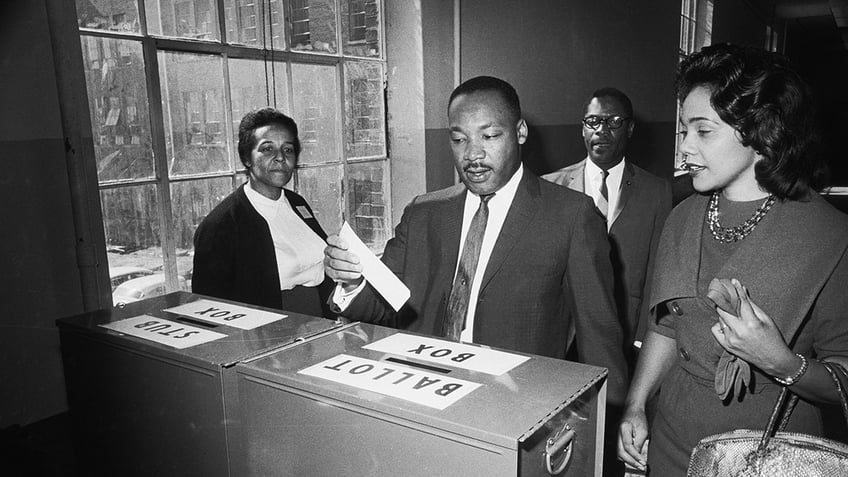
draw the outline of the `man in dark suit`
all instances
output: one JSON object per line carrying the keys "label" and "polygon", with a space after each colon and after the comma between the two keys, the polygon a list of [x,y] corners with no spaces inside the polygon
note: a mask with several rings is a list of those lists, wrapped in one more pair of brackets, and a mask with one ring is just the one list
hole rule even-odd
{"label": "man in dark suit", "polygon": [[[448,108],[451,147],[461,184],[417,197],[407,207],[392,239],[388,242],[382,260],[411,290],[411,299],[396,313],[362,278],[358,257],[347,250],[347,244],[336,236],[329,237],[325,257],[325,272],[338,283],[333,299],[347,317],[394,326],[407,330],[557,358],[564,358],[572,329],[576,331],[581,361],[609,368],[609,402],[622,403],[628,376],[622,349],[622,331],[616,317],[612,288],[613,278],[603,219],[586,196],[540,179],[522,166],[519,147],[528,137],[516,92],[507,82],[491,77],[475,77],[458,86],[451,95]],[[483,211],[486,216],[481,236],[477,217]],[[466,250],[475,250],[469,267]]]}
{"label": "man in dark suit", "polygon": [[547,180],[564,186],[592,197],[602,215],[606,216],[616,284],[615,292],[616,304],[625,332],[625,343],[633,365],[635,350],[631,346],[639,347],[646,329],[647,302],[654,257],[664,222],[671,209],[672,194],[670,182],[648,172],[625,159],[627,143],[635,128],[631,100],[622,92],[614,88],[603,88],[594,92],[585,105],[583,121],[583,137],[588,156],[580,162],[543,176]]}

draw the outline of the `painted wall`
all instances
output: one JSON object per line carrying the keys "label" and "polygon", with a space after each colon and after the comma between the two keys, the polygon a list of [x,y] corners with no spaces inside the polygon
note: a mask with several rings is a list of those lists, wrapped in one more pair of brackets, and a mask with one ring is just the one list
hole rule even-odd
{"label": "painted wall", "polygon": [[0,428],[13,424],[25,424],[65,411],[66,405],[57,331],[54,324],[55,318],[81,312],[83,307],[80,280],[77,266],[75,237],[57,87],[44,0],[14,2],[15,7],[4,6],[0,19],[0,121],[0,157],[4,173],[0,178],[0,202],[3,212],[3,231],[0,237],[0,370]]}
{"label": "painted wall", "polygon": [[[530,127],[530,135],[523,151],[524,164],[537,173],[545,173],[579,161],[585,156],[580,123],[586,98],[598,87],[614,86],[626,92],[635,105],[637,126],[628,154],[630,160],[658,174],[669,177],[672,173],[674,145],[675,102],[673,88],[679,30],[679,0],[565,2],[558,0],[537,0],[529,3],[504,0],[462,0],[460,12],[460,62],[462,80],[484,74],[503,78],[515,86],[522,102],[522,109]],[[445,103],[436,100],[436,111],[428,101],[427,142],[429,172],[434,151],[448,155]],[[451,88],[446,85],[447,67],[443,61],[451,52],[443,47],[441,59],[428,57],[425,45],[425,87],[438,83],[445,101]],[[444,16],[429,18],[446,32],[453,24]],[[451,181],[428,181],[428,189],[444,187]],[[427,84],[427,71],[441,76]]]}
{"label": "painted wall", "polygon": [[[26,424],[66,410],[55,319],[83,311],[68,172],[57,83],[44,0],[0,5],[0,143],[0,157],[5,167],[0,186],[4,228],[0,238],[0,369],[0,428],[13,424]],[[531,2],[461,0],[461,74],[464,79],[481,73],[503,76],[518,88],[531,129],[531,138],[524,152],[530,168],[541,173],[581,160],[584,154],[579,122],[583,100],[598,86],[614,85],[631,95],[637,111],[637,129],[629,157],[638,163],[666,176],[671,172],[675,108],[672,87],[678,37],[679,0],[597,0],[593,2],[538,0]],[[425,182],[402,192],[403,184],[393,183],[393,195],[399,199],[454,183],[454,174],[447,138],[447,98],[454,85],[454,0],[421,0],[421,43],[409,41],[409,48],[421,48],[423,86],[415,78],[406,80],[412,90],[397,91],[398,97],[423,87],[424,153],[420,152],[420,142],[411,142],[400,158],[417,174],[425,174]],[[388,73],[415,76],[416,64],[389,59],[402,68]],[[422,125],[408,123],[409,131],[389,126],[395,141]],[[396,202],[394,206],[399,212],[405,204]]]}
{"label": "painted wall", "polygon": [[420,0],[395,0],[385,3],[386,33],[386,43],[392,47],[386,49],[388,87],[387,96],[387,130],[389,150],[391,161],[391,185],[392,227],[399,223],[404,208],[413,198],[426,190],[425,127],[424,111],[425,107],[423,71],[423,42]]}
{"label": "painted wall", "polygon": [[765,9],[769,9],[771,1],[762,1],[757,5],[752,5],[747,2],[741,2],[737,0],[714,0],[712,43],[714,44],[726,42],[753,46],[761,48],[765,48],[767,20]]}
{"label": "painted wall", "polygon": [[456,85],[454,81],[455,69],[454,47],[455,43],[454,26],[454,0],[424,0],[422,4],[422,26],[424,65],[423,73],[425,97],[426,188],[427,191],[433,191],[455,183],[456,178],[447,134],[447,106],[449,95]]}

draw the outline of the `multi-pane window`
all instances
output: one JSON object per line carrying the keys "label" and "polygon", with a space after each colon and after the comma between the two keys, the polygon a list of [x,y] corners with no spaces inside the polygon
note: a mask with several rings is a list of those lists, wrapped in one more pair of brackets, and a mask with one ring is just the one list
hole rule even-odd
{"label": "multi-pane window", "polygon": [[700,50],[704,46],[711,44],[712,21],[713,15],[713,0],[682,0],[681,5],[681,28],[679,50],[681,58],[689,54]]}
{"label": "multi-pane window", "polygon": [[381,252],[389,233],[389,164],[386,151],[385,70],[380,0],[76,0],[109,264],[111,269],[123,266],[142,267],[161,277],[167,291],[191,287],[194,231],[213,207],[247,180],[236,149],[238,124],[245,113],[258,107],[273,106],[296,119],[303,148],[295,176],[288,186],[307,198],[324,230],[335,234],[345,218],[373,250]]}
{"label": "multi-pane window", "polygon": [[[703,47],[711,44],[713,12],[713,0],[681,0],[679,59],[681,60],[690,54],[699,51]],[[675,169],[677,176],[686,172],[679,169],[683,159],[679,151],[679,124],[677,130],[677,140],[675,144]],[[678,104],[677,113],[679,117],[680,104]]]}

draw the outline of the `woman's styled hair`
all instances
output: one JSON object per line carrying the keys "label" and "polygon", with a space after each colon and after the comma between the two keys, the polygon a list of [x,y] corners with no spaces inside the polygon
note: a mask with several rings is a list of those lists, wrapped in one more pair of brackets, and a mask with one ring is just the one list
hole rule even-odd
{"label": "woman's styled hair", "polygon": [[689,56],[679,65],[676,83],[677,97],[681,103],[694,88],[701,86],[709,90],[711,105],[722,120],[739,132],[743,146],[751,147],[764,157],[755,166],[756,178],[761,187],[780,199],[798,199],[809,193],[810,189],[819,190],[824,184],[827,168],[823,159],[818,153],[819,131],[815,124],[815,110],[809,87],[791,67],[784,56],[756,48],[727,44],[704,47],[700,52]]}
{"label": "woman's styled hair", "polygon": [[292,118],[273,108],[267,107],[251,111],[244,115],[239,125],[238,134],[238,144],[237,148],[240,159],[246,168],[251,168],[250,163],[251,151],[256,145],[256,140],[254,135],[254,131],[259,128],[272,124],[276,124],[288,130],[294,137],[295,155],[299,156],[301,149],[301,145],[299,140],[297,124]]}

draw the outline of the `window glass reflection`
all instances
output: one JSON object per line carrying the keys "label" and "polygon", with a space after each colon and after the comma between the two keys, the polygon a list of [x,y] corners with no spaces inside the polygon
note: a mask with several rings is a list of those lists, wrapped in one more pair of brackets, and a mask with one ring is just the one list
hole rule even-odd
{"label": "window glass reflection", "polygon": [[303,168],[297,170],[297,192],[304,197],[313,210],[318,221],[326,233],[333,234],[340,230],[342,218],[341,200],[342,166],[337,165]]}
{"label": "window glass reflection", "polygon": [[154,35],[201,40],[220,40],[220,32],[218,24],[217,0],[144,0],[148,32]]}
{"label": "window glass reflection", "polygon": [[[162,273],[164,263],[161,248],[157,193],[153,184],[138,186],[102,189],[100,195],[110,275],[114,288],[129,280]],[[125,285],[126,290],[133,287]]]}
{"label": "window glass reflection", "polygon": [[297,122],[302,149],[300,156],[300,164],[309,164],[340,161],[338,146],[340,139],[338,132],[339,108],[338,81],[336,77],[336,68],[332,66],[297,64],[291,64],[293,89],[292,106],[293,118]]}
{"label": "window glass reflection", "polygon": [[166,146],[168,157],[168,170],[170,176],[226,171],[231,170],[227,148],[224,107],[222,58],[218,56],[181,53],[159,52],[160,81],[163,88],[163,113],[165,121]]}
{"label": "window glass reflection", "polygon": [[294,50],[328,53],[334,53],[338,52],[337,43],[337,23],[335,2],[331,0],[290,0],[290,9],[289,20],[291,36],[290,44]]}
{"label": "window glass reflection", "polygon": [[149,178],[154,176],[154,165],[146,84],[141,43],[136,41],[83,36],[81,42],[86,85],[98,173],[99,182]]}
{"label": "window glass reflection", "polygon": [[385,121],[382,64],[377,62],[359,61],[347,61],[345,65],[345,85],[346,91],[345,114],[345,144],[348,159],[385,155]]}
{"label": "window glass reflection", "polygon": [[171,184],[172,215],[176,253],[176,258],[178,275],[185,280],[186,286],[190,289],[193,267],[193,258],[194,254],[193,239],[197,227],[209,212],[225,198],[233,192],[233,182],[231,177],[222,177],[218,178],[175,182]]}
{"label": "window glass reflection", "polygon": [[380,12],[378,0],[341,0],[341,15],[342,29],[343,53],[348,56],[381,57],[380,38]]}
{"label": "window glass reflection", "polygon": [[140,33],[138,6],[137,0],[76,0],[76,8],[79,28],[112,31],[126,33]]}
{"label": "window glass reflection", "polygon": [[224,0],[224,13],[227,43],[257,47],[281,49],[285,48],[285,27],[283,15],[282,0]]}
{"label": "window glass reflection", "polygon": [[388,238],[389,226],[388,210],[386,202],[388,195],[387,186],[388,182],[386,161],[375,161],[377,162],[355,163],[348,165],[348,181],[349,185],[348,196],[349,222],[358,235],[369,247],[373,251],[378,252],[382,251]]}

